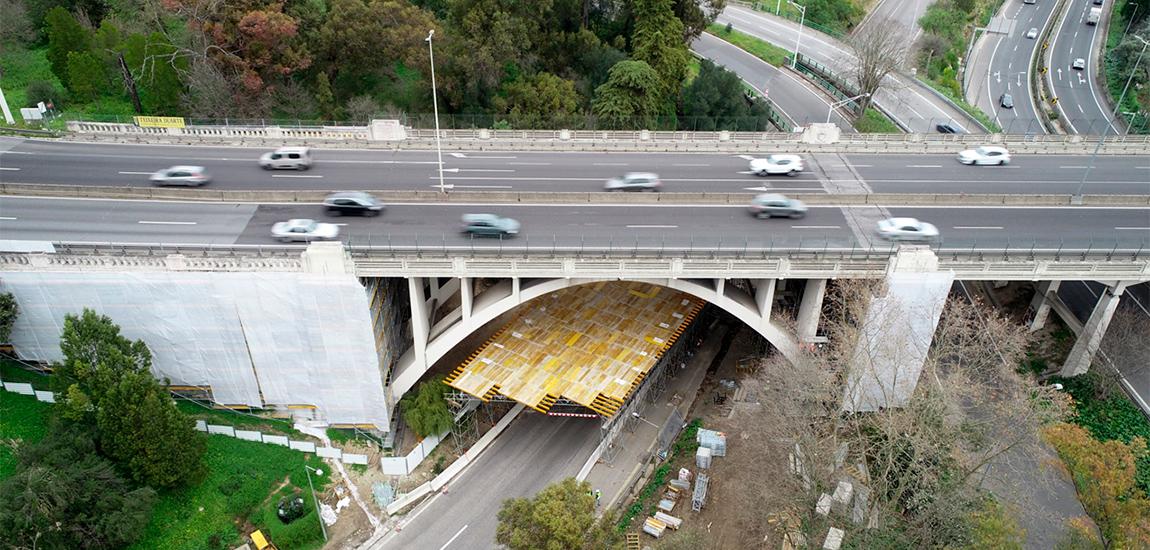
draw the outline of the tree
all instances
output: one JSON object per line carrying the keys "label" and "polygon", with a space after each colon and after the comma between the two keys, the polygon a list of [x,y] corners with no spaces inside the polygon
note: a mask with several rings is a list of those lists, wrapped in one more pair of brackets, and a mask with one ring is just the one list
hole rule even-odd
{"label": "tree", "polygon": [[684,29],[683,41],[689,43],[699,36],[710,24],[714,22],[726,6],[727,0],[675,0],[674,7],[674,13],[682,21]]}
{"label": "tree", "polygon": [[35,444],[16,447],[17,468],[13,476],[0,483],[0,527],[5,547],[20,548],[51,548],[108,549],[125,547],[138,540],[146,527],[156,493],[150,488],[131,488],[116,472],[111,462],[99,456],[91,435],[75,427],[53,426],[44,439]]}
{"label": "tree", "polygon": [[531,77],[511,82],[504,87],[505,96],[494,103],[499,111],[511,115],[514,126],[521,128],[542,128],[571,127],[571,117],[579,112],[579,96],[575,89],[575,83],[546,72],[541,72]]}
{"label": "tree", "polygon": [[662,102],[661,81],[657,72],[649,65],[642,61],[625,60],[618,63],[611,68],[607,82],[596,88],[592,106],[595,114],[606,119],[613,125],[649,126],[660,111]]}
{"label": "tree", "polygon": [[860,113],[869,107],[885,78],[903,64],[908,50],[907,44],[899,24],[891,20],[881,20],[869,25],[861,32],[852,37],[849,44],[856,59],[854,70],[855,79],[858,85],[860,94],[870,94],[860,100]]}
{"label": "tree", "polygon": [[45,17],[45,29],[48,39],[48,48],[47,55],[52,71],[67,88],[71,89],[68,65],[68,54],[74,52],[85,52],[89,50],[90,44],[89,32],[81,26],[77,20],[68,11],[61,7],[55,7],[48,11]]}
{"label": "tree", "polygon": [[684,89],[681,126],[690,125],[684,129],[707,131],[719,130],[762,131],[770,124],[767,105],[756,97],[752,100],[748,100],[743,81],[738,75],[705,59],[701,62],[699,75]]}
{"label": "tree", "polygon": [[175,115],[180,114],[181,97],[184,90],[184,84],[181,74],[187,72],[187,60],[160,32],[154,32],[150,35],[136,34],[131,35],[117,48],[122,54],[130,75],[130,80],[137,85],[143,112],[154,115]]}
{"label": "tree", "polygon": [[64,360],[54,366],[53,379],[62,416],[72,422],[95,429],[102,451],[130,473],[134,480],[160,488],[194,482],[204,474],[203,456],[207,446],[203,435],[194,430],[194,423],[177,409],[170,395],[151,374],[151,355],[144,342],[128,340],[120,334],[120,328],[107,317],[86,309],[80,316],[66,315],[60,345]]}
{"label": "tree", "polygon": [[1074,424],[1060,423],[1045,428],[1043,435],[1056,449],[1076,487],[1081,502],[1097,526],[1097,538],[1101,540],[1104,548],[1150,548],[1150,499],[1135,485],[1136,461],[1147,453],[1146,442],[1141,438],[1135,438],[1128,444],[1113,440],[1099,443],[1083,428]]}
{"label": "tree", "polygon": [[10,342],[11,331],[19,313],[19,307],[12,293],[2,293],[0,296],[0,343],[5,343]]}
{"label": "tree", "polygon": [[21,107],[31,107],[36,105],[40,102],[50,102],[54,101],[58,108],[62,97],[62,93],[53,82],[42,80],[32,80],[25,89],[25,104]]}
{"label": "tree", "polygon": [[323,117],[330,119],[335,119],[335,100],[329,79],[326,72],[321,71],[317,74],[315,82],[315,101]]}
{"label": "tree", "polygon": [[11,43],[24,43],[29,42],[35,38],[36,34],[28,16],[24,3],[20,0],[0,0],[0,13],[6,14],[0,20],[0,44]]}
{"label": "tree", "polygon": [[68,57],[68,79],[72,97],[81,102],[88,102],[96,99],[107,88],[108,80],[104,64],[90,52],[69,52]]}
{"label": "tree", "polygon": [[1025,542],[1025,530],[1021,529],[1014,517],[1005,510],[1002,505],[992,498],[988,497],[983,499],[981,506],[970,514],[972,527],[971,540],[965,547],[970,550],[977,550],[989,548],[1004,550],[1022,550]]}
{"label": "tree", "polygon": [[433,380],[422,383],[414,393],[409,393],[402,398],[400,403],[404,419],[408,426],[414,430],[419,437],[428,437],[434,435],[440,435],[451,429],[454,424],[454,419],[447,405],[445,397],[448,387],[440,381]]}
{"label": "tree", "polygon": [[352,121],[369,121],[383,110],[377,101],[369,95],[359,95],[348,100],[345,110],[348,119]]}
{"label": "tree", "polygon": [[616,532],[605,522],[595,521],[595,500],[589,483],[567,478],[544,489],[533,498],[518,498],[505,500],[499,513],[496,541],[512,550],[597,550],[615,545]]}
{"label": "tree", "polygon": [[633,59],[647,63],[660,76],[659,99],[659,114],[674,114],[675,103],[687,74],[687,68],[691,57],[684,38],[684,25],[675,15],[672,9],[672,0],[635,0],[633,4],[635,27],[632,37]]}

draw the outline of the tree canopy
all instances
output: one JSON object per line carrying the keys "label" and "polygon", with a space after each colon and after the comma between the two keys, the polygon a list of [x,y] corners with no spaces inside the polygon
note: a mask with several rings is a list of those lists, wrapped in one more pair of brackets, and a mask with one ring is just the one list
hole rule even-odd
{"label": "tree canopy", "polygon": [[496,541],[512,550],[597,550],[608,547],[613,544],[615,532],[610,526],[596,520],[595,513],[595,501],[590,484],[569,478],[549,486],[532,498],[518,498],[505,500],[498,514],[499,523],[497,528]]}
{"label": "tree canopy", "polygon": [[402,409],[405,422],[421,437],[443,434],[453,426],[454,420],[446,402],[445,396],[448,386],[436,380],[421,383],[415,392],[410,392],[402,398],[400,404]]}

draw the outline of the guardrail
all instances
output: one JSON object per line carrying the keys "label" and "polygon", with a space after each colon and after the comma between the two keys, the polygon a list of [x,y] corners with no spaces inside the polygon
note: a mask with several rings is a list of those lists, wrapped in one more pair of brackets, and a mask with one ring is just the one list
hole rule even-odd
{"label": "guardrail", "polygon": [[[711,204],[746,205],[757,192],[679,192],[645,193],[494,191],[451,191],[446,194],[433,190],[374,190],[369,192],[385,203],[584,204],[644,204],[685,205]],[[1080,203],[1074,201],[1071,194],[962,194],[894,193],[844,194],[810,193],[787,195],[813,206],[859,206],[864,205],[897,206],[947,205],[956,206],[1079,206],[1093,207],[1114,206],[1135,207],[1150,206],[1150,195],[1083,195]],[[42,196],[55,197],[253,203],[285,203],[320,204],[333,190],[226,190],[159,187],[117,187],[40,184],[0,184],[0,196]]]}

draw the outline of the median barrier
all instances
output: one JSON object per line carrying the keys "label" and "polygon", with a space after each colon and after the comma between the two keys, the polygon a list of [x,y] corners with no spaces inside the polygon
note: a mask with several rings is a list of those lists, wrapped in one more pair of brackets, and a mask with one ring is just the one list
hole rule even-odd
{"label": "median barrier", "polygon": [[1067,195],[1003,195],[1003,205],[1009,205],[1016,206],[1020,205],[1035,206],[1061,206],[1070,204],[1070,197]]}
{"label": "median barrier", "polygon": [[1083,195],[1083,204],[1091,206],[1150,206],[1150,195]]}

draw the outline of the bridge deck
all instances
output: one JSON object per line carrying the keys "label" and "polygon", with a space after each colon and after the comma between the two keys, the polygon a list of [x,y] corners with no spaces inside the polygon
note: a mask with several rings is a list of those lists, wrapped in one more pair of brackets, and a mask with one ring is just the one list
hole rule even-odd
{"label": "bridge deck", "polygon": [[445,381],[452,387],[484,399],[489,399],[498,393],[545,413],[562,396],[606,416],[613,415],[700,310],[704,302],[692,296],[657,286],[632,282],[601,282],[556,292],[526,306],[522,313],[455,370]]}

